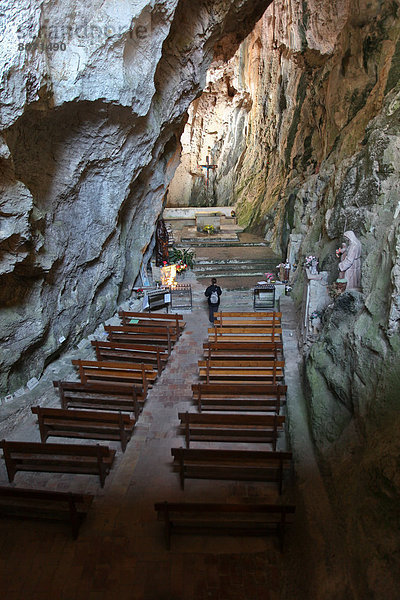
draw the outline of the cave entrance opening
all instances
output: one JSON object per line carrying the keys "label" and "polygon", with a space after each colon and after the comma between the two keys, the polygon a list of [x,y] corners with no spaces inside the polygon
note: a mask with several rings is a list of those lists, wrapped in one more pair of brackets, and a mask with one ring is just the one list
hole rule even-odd
{"label": "cave entrance opening", "polygon": [[256,92],[254,68],[258,74],[259,47],[257,41],[261,34],[255,30],[241,45],[235,54],[228,60],[216,59],[208,69],[205,86],[201,95],[191,103],[187,115],[187,121],[180,139],[181,147],[181,160],[168,189],[167,201],[163,216],[176,245],[195,249],[195,270],[197,278],[203,283],[208,285],[211,276],[215,276],[224,288],[251,289],[260,281],[265,281],[266,275],[276,270],[276,266],[282,262],[281,257],[276,255],[262,236],[261,227],[251,232],[246,229],[250,221],[239,205],[242,191],[252,184],[250,180],[243,189],[244,165],[251,132],[251,113]]}

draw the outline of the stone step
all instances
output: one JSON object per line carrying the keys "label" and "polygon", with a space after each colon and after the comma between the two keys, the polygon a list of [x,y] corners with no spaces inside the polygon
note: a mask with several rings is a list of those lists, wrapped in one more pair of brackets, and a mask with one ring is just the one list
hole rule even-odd
{"label": "stone step", "polygon": [[207,268],[208,266],[219,265],[230,267],[250,265],[251,266],[262,266],[266,264],[274,264],[274,268],[276,265],[276,259],[268,257],[267,258],[245,259],[217,259],[195,258],[194,268]]}
{"label": "stone step", "polygon": [[203,240],[188,238],[182,238],[180,243],[176,243],[176,247],[187,247],[187,245],[194,247],[254,247],[261,246],[265,247],[269,245],[265,242],[243,242],[231,240],[211,240]]}

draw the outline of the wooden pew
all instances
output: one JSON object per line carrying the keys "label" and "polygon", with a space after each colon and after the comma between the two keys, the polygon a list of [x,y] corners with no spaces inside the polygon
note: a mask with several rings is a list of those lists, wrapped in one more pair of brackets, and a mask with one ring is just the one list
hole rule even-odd
{"label": "wooden pew", "polygon": [[92,382],[85,384],[80,382],[58,381],[53,381],[54,388],[58,388],[62,408],[89,409],[126,412],[135,414],[135,421],[139,416],[140,410],[144,403],[145,399],[145,395],[142,386],[136,386],[132,385],[129,387],[115,383],[106,382],[92,383]]}
{"label": "wooden pew", "polygon": [[156,379],[157,373],[151,365],[146,365],[142,363],[118,362],[98,361],[94,361],[75,359],[71,363],[79,368],[79,375],[82,383],[105,381],[109,381],[130,385],[134,384],[142,386],[146,395],[148,388]]}
{"label": "wooden pew", "polygon": [[185,434],[186,443],[186,447],[190,448],[190,441],[219,442],[230,442],[269,443],[275,452],[278,437],[282,429],[285,422],[285,417],[277,414],[263,415],[225,414],[203,414],[186,412],[177,414]]}
{"label": "wooden pew", "polygon": [[170,549],[171,535],[176,534],[230,536],[252,536],[263,537],[271,535],[278,535],[281,551],[283,551],[286,526],[295,512],[295,505],[263,504],[230,504],[208,503],[174,503],[164,502],[155,504],[154,507],[158,514],[158,519],[164,521],[165,527],[166,549]]}
{"label": "wooden pew", "polygon": [[193,399],[197,406],[199,412],[205,411],[215,411],[274,412],[279,415],[281,407],[285,402],[287,387],[286,385],[244,384],[229,384],[214,383],[210,384],[202,383],[192,385]]}
{"label": "wooden pew", "polygon": [[93,474],[99,475],[101,487],[104,486],[105,479],[114,461],[115,451],[106,446],[94,445],[51,444],[2,440],[1,445],[6,466],[9,482],[13,481],[17,471],[51,472],[68,473]]}
{"label": "wooden pew", "polygon": [[185,478],[245,481],[274,482],[278,483],[279,495],[282,491],[284,470],[289,467],[293,455],[289,452],[260,451],[248,450],[235,450],[171,448],[171,453],[174,459],[174,467],[179,471],[181,487],[183,490]]}
{"label": "wooden pew", "polygon": [[205,378],[206,383],[221,381],[229,383],[236,381],[239,383],[248,381],[255,382],[265,381],[275,384],[284,377],[284,361],[252,361],[243,360],[231,361],[209,359],[198,361],[199,371],[199,378]]}
{"label": "wooden pew", "polygon": [[168,359],[168,352],[164,349],[158,346],[122,343],[115,342],[94,340],[91,343],[95,349],[97,361],[119,361],[117,362],[128,361],[156,365],[159,376]]}
{"label": "wooden pew", "polygon": [[208,340],[215,342],[220,341],[259,342],[282,342],[282,327],[230,327],[220,326],[218,327],[208,328]]}
{"label": "wooden pew", "polygon": [[171,331],[171,328],[166,326],[148,327],[141,327],[121,325],[119,326],[105,325],[104,328],[108,336],[108,340],[113,342],[136,343],[155,345],[166,348],[169,355],[171,352],[173,344],[177,341],[178,337],[175,331]]}
{"label": "wooden pew", "polygon": [[147,325],[163,325],[175,327],[177,332],[181,334],[186,325],[182,314],[152,313],[135,312],[119,310],[118,314],[123,325],[137,324],[131,321],[139,321],[140,326]]}
{"label": "wooden pew", "polygon": [[238,312],[218,312],[214,314],[214,325],[218,327],[266,327],[281,326],[281,321],[282,313],[278,312],[263,312],[259,313],[251,312],[246,312],[242,313]]}
{"label": "wooden pew", "polygon": [[75,540],[78,536],[80,526],[88,511],[93,501],[93,495],[56,491],[20,488],[2,486],[0,489],[0,517],[23,518],[30,518],[46,520],[58,520],[69,521],[72,533]]}
{"label": "wooden pew", "polygon": [[260,341],[256,342],[225,341],[218,341],[216,342],[205,342],[203,345],[204,354],[208,358],[227,360],[245,359],[250,361],[257,360],[283,360],[283,342],[264,342]]}
{"label": "wooden pew", "polygon": [[32,413],[37,415],[41,441],[44,443],[50,436],[61,437],[69,437],[85,439],[118,440],[121,444],[121,448],[124,453],[127,444],[133,432],[136,421],[126,414],[119,413],[77,410],[70,410],[33,406],[31,409]]}

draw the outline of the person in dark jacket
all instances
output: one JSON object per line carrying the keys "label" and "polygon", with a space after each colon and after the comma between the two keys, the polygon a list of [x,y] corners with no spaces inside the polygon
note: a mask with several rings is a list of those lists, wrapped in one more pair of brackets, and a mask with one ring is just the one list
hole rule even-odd
{"label": "person in dark jacket", "polygon": [[205,295],[208,299],[209,309],[209,319],[210,323],[214,324],[214,313],[218,311],[219,306],[220,302],[220,297],[222,293],[221,288],[217,284],[217,280],[213,277],[210,284],[205,291]]}

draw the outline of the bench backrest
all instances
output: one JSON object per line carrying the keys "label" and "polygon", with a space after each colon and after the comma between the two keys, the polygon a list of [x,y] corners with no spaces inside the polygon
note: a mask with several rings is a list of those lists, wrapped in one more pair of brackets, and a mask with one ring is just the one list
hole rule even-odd
{"label": "bench backrest", "polygon": [[90,410],[85,410],[73,411],[66,409],[51,408],[36,406],[31,407],[32,414],[33,413],[45,419],[47,418],[53,420],[57,419],[70,421],[94,422],[119,425],[119,424],[130,425],[133,421],[128,414],[107,412],[102,412]]}
{"label": "bench backrest", "polygon": [[288,461],[292,459],[292,452],[273,451],[241,450],[200,449],[175,448],[171,448],[171,453],[174,458],[195,461],[208,461],[212,462],[216,461],[227,462],[231,463],[233,467],[241,461],[248,463],[253,462],[258,462],[279,460]]}
{"label": "bench backrest", "polygon": [[266,397],[279,395],[284,396],[287,391],[287,385],[259,384],[237,384],[233,385],[213,383],[200,383],[196,384],[192,384],[192,390],[195,395],[219,395],[237,397],[265,396]]}
{"label": "bench backrest", "polygon": [[182,412],[177,414],[182,423],[197,424],[247,426],[258,426],[275,427],[282,426],[285,422],[285,416],[277,415],[251,415],[229,414],[211,414]]}
{"label": "bench backrest", "polygon": [[82,503],[87,504],[93,500],[94,496],[90,494],[84,494],[58,491],[23,488],[0,486],[0,497],[21,498],[29,498],[47,501],[61,502],[72,501],[76,503]]}
{"label": "bench backrest", "polygon": [[54,457],[59,455],[64,456],[78,456],[101,457],[109,457],[112,452],[108,446],[103,446],[98,444],[94,445],[70,444],[47,444],[36,442],[30,442],[10,441],[2,440],[1,444],[4,454],[12,455],[25,454],[50,455]]}
{"label": "bench backrest", "polygon": [[162,502],[154,505],[155,510],[158,512],[205,513],[262,513],[266,514],[277,513],[295,514],[296,505],[268,504],[243,504],[231,503],[224,504],[218,503],[199,503],[195,502],[179,503]]}
{"label": "bench backrest", "polygon": [[231,318],[249,318],[266,319],[273,318],[277,319],[282,317],[282,312],[269,311],[261,312],[263,311],[251,312],[230,312],[221,311],[214,313],[214,316],[218,318],[222,318],[226,317]]}

